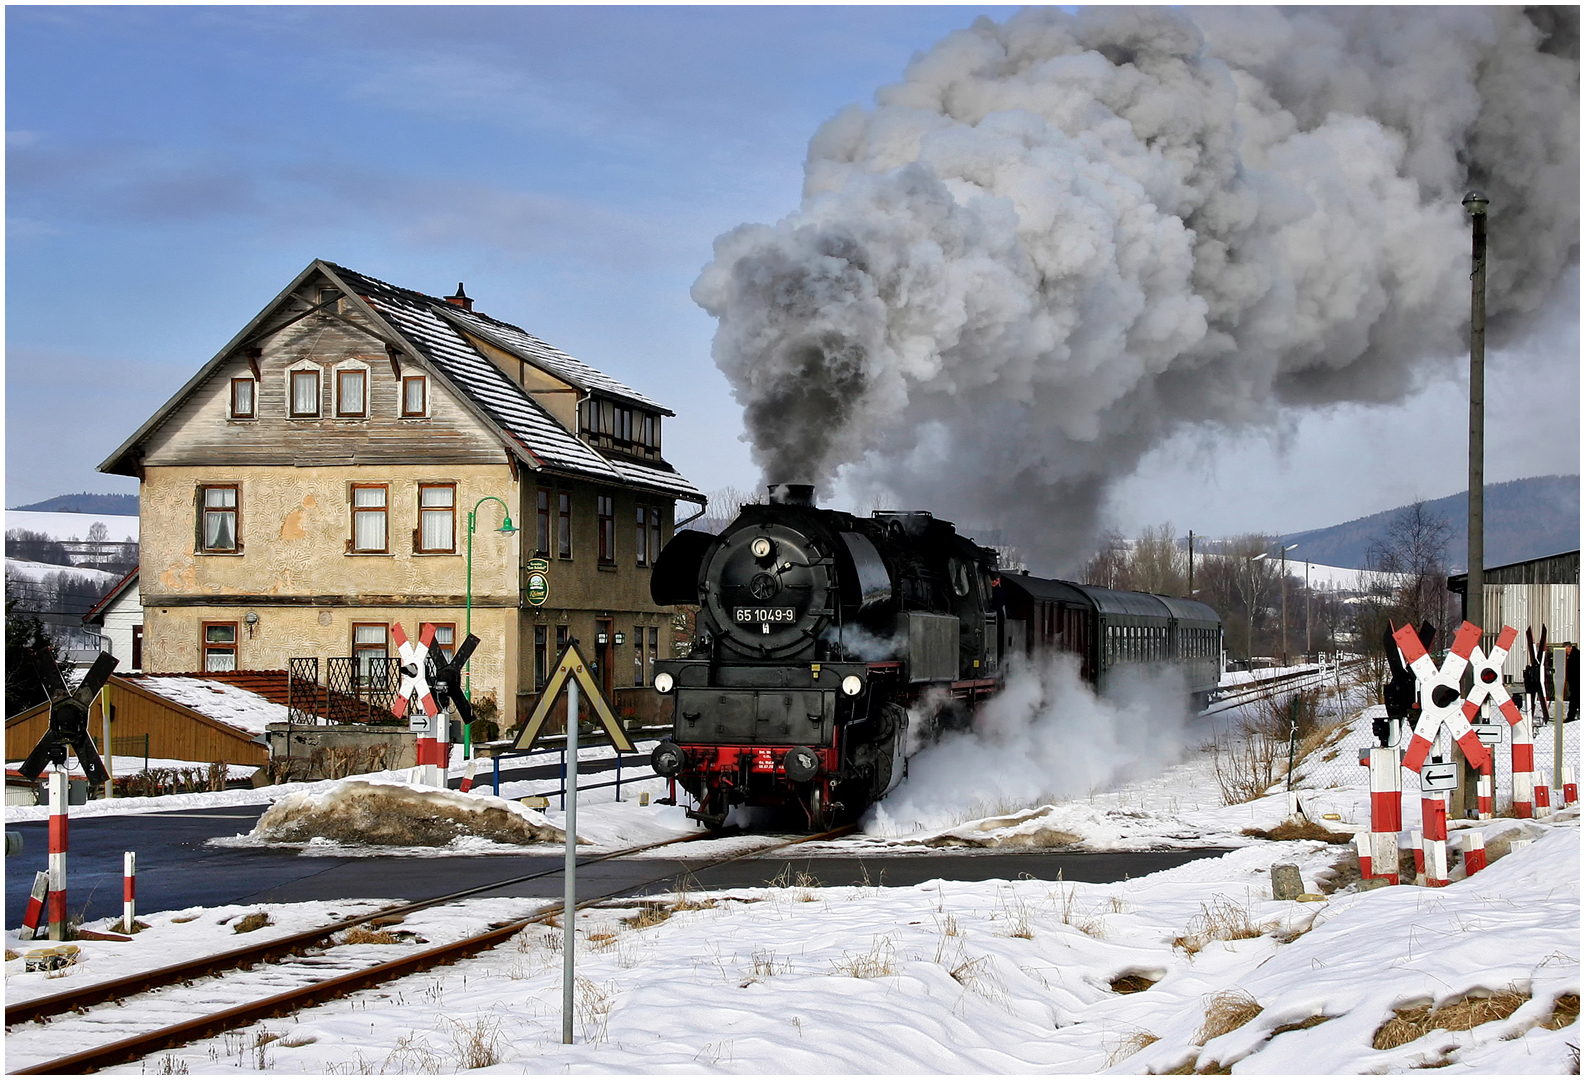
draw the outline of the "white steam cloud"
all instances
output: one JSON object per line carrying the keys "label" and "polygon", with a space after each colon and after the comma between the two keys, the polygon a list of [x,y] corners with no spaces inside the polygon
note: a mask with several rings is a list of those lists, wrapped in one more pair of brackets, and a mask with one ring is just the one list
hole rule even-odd
{"label": "white steam cloud", "polygon": [[713,356],[733,386],[766,481],[830,484],[843,468],[852,481],[970,521],[1004,526],[1021,547],[1066,570],[1087,553],[1102,498],[1152,447],[1188,424],[1269,424],[1280,407],[1397,400],[1466,346],[1470,228],[1459,200],[1473,186],[1491,197],[1490,340],[1522,334],[1563,271],[1578,260],[1578,9],[1349,7],[1311,10],[1270,8],[1026,10],[1000,25],[984,18],[918,57],[869,111],[853,107],[825,123],[810,142],[802,208],[775,225],[745,225],[720,237],[692,295],[719,322]]}
{"label": "white steam cloud", "polygon": [[1076,656],[1053,653],[1037,667],[1021,666],[1010,675],[1005,690],[978,708],[972,730],[950,733],[910,758],[907,778],[885,800],[867,811],[865,831],[889,836],[951,826],[968,817],[1039,805],[1042,801],[1081,796],[1126,781],[1150,776],[1182,758],[1186,747],[1189,696],[1180,672],[1170,669],[1141,674],[1101,698],[1080,678]]}

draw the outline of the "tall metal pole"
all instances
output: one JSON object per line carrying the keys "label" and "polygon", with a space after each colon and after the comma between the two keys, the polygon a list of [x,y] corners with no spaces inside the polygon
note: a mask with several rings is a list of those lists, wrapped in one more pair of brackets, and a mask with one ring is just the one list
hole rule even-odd
{"label": "tall metal pole", "polygon": [[1311,596],[1310,573],[1310,561],[1307,557],[1306,562],[1305,597],[1306,654],[1307,661],[1313,653],[1313,643],[1311,629]]}
{"label": "tall metal pole", "polygon": [[1484,630],[1483,558],[1484,384],[1487,198],[1479,191],[1471,191],[1462,201],[1472,220],[1472,245],[1468,473],[1468,562],[1466,592],[1466,619]]}
{"label": "tall metal pole", "polygon": [[1286,601],[1286,547],[1281,550],[1281,604],[1282,612],[1281,616],[1282,624],[1281,632],[1282,662],[1285,669],[1289,664],[1289,658],[1286,634],[1287,606]]}
{"label": "tall metal pole", "polygon": [[1188,593],[1191,598],[1194,593],[1194,534],[1192,530],[1189,530],[1188,537]]}
{"label": "tall metal pole", "polygon": [[576,677],[567,679],[567,707],[566,742],[568,759],[566,789],[564,886],[563,929],[563,1005],[562,1042],[569,1045],[573,1043],[573,1027],[575,976],[574,966],[576,903],[576,832],[578,765],[578,727],[579,689]]}

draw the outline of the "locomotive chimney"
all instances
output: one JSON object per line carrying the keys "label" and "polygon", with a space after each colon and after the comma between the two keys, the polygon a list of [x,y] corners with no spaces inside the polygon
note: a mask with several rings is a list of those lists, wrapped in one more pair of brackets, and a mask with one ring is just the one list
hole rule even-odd
{"label": "locomotive chimney", "polygon": [[775,484],[768,487],[770,505],[782,505],[814,507],[814,484]]}

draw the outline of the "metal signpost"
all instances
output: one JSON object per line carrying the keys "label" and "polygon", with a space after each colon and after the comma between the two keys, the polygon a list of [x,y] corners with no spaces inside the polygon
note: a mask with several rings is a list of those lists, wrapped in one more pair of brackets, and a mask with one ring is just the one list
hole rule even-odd
{"label": "metal signpost", "polygon": [[551,708],[565,685],[567,692],[567,776],[564,788],[566,794],[563,929],[563,1043],[571,1044],[573,1040],[575,973],[574,967],[576,900],[576,827],[578,772],[578,744],[579,687],[587,693],[591,707],[619,753],[634,753],[633,744],[618,722],[573,639],[567,645],[513,748],[518,751],[530,750],[542,730]]}

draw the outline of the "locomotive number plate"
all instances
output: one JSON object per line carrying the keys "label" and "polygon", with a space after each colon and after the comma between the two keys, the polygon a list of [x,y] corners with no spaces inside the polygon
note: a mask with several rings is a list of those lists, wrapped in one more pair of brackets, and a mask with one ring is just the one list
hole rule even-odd
{"label": "locomotive number plate", "polygon": [[796,609],[792,607],[781,607],[757,608],[742,607],[735,609],[734,616],[737,622],[744,624],[766,623],[777,624],[790,624],[796,622]]}

